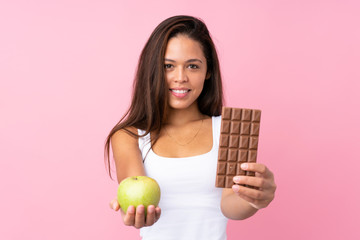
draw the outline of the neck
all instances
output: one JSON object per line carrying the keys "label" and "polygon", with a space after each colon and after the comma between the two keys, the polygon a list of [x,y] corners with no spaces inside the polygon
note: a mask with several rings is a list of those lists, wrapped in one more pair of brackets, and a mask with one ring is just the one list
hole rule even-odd
{"label": "neck", "polygon": [[190,122],[199,120],[204,118],[204,116],[199,110],[196,102],[188,108],[184,109],[176,109],[170,108],[168,109],[167,118],[166,124],[176,125],[180,126],[186,124]]}

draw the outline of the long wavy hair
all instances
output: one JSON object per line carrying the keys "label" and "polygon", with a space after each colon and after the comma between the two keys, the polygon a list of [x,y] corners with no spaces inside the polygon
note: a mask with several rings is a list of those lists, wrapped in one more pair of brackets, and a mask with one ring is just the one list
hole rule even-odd
{"label": "long wavy hair", "polygon": [[207,73],[211,77],[205,81],[203,89],[197,100],[198,107],[201,113],[210,116],[220,116],[223,102],[223,96],[222,83],[219,62],[215,46],[208,30],[205,24],[202,20],[191,16],[180,15],[168,18],[159,24],[152,33],[144,47],[140,56],[134,81],[132,99],[130,107],[119,121],[111,130],[106,139],[104,151],[105,162],[111,178],[110,157],[110,148],[111,138],[115,132],[122,129],[135,137],[141,137],[130,131],[129,127],[145,130],[145,135],[151,132],[152,136],[151,142],[152,146],[156,143],[163,124],[165,122],[168,99],[168,88],[165,79],[164,59],[165,53],[169,39],[173,38],[180,34],[188,37],[200,43],[205,57],[207,61]]}

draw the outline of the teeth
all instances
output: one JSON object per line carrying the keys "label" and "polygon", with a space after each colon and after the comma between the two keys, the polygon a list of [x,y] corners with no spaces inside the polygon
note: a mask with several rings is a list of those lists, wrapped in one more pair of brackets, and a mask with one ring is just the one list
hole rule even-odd
{"label": "teeth", "polygon": [[190,90],[170,90],[176,93],[185,93],[189,91]]}

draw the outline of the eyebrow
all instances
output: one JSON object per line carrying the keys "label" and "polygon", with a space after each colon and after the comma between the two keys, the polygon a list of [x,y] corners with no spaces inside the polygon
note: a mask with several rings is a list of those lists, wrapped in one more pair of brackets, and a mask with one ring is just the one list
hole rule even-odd
{"label": "eyebrow", "polygon": [[[199,59],[190,59],[185,62],[187,63],[192,62],[196,62],[197,61],[201,63],[203,62]],[[165,58],[165,61],[172,62],[177,62],[174,60]]]}

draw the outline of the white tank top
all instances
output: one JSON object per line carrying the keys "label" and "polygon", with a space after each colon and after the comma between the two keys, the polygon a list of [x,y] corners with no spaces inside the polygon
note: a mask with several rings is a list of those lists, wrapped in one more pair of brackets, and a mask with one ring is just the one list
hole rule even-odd
{"label": "white tank top", "polygon": [[[154,178],[160,185],[161,193],[161,197],[159,205],[161,209],[161,217],[153,226],[141,228],[140,235],[143,240],[226,240],[226,232],[227,218],[223,216],[220,207],[222,189],[215,187],[216,172],[220,131],[221,117],[212,117],[213,148],[205,154],[190,157],[178,158],[171,158],[159,156],[152,151],[149,143],[150,137],[150,133],[139,139],[139,145],[143,158],[147,155],[144,162],[144,165],[147,176]],[[144,134],[144,131],[138,130],[139,134]]]}

